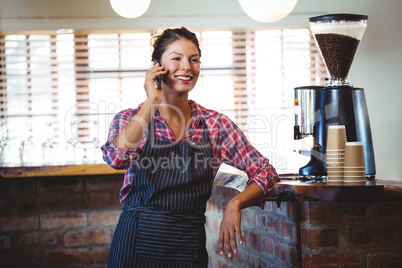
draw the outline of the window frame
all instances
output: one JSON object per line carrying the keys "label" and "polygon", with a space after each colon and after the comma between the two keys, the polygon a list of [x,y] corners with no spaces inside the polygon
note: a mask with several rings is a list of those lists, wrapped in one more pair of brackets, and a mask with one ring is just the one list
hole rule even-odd
{"label": "window frame", "polygon": [[[250,114],[259,109],[255,107],[256,82],[253,67],[253,58],[255,62],[255,33],[259,30],[251,30],[246,29],[229,31],[232,33],[232,53],[233,61],[231,65],[221,66],[202,66],[201,71],[201,78],[215,72],[226,73],[230,74],[233,80],[233,111],[225,110],[221,112],[228,112],[235,123],[247,133],[249,122]],[[91,118],[90,93],[89,85],[90,75],[95,74],[110,73],[125,74],[129,73],[144,74],[148,69],[137,69],[121,68],[121,50],[122,44],[121,35],[127,33],[148,33],[151,37],[152,33],[147,31],[108,31],[103,33],[112,33],[118,35],[119,58],[119,65],[116,69],[102,70],[91,69],[89,66],[89,41],[88,36],[92,34],[100,34],[96,31],[94,32],[81,32],[73,33],[74,37],[74,53],[75,101],[76,109],[82,112],[78,112],[80,124],[76,126],[75,132],[78,139],[82,140],[84,144],[90,144],[91,140],[90,133],[91,123],[90,116]],[[0,67],[0,120],[5,120],[8,118],[19,117],[16,115],[7,115],[7,85],[5,37],[8,33],[1,33],[0,56],[1,60]],[[315,85],[323,82],[323,78],[327,75],[324,64],[315,45],[314,38],[310,35],[311,65],[310,69],[311,73],[311,85]],[[54,58],[58,33],[47,33],[52,41],[51,48],[52,62],[54,62]],[[90,163],[92,161],[86,153],[90,150],[89,146],[84,146],[83,160],[82,164]],[[56,124],[52,131],[56,132],[55,138],[60,138],[56,135],[63,135],[60,132],[60,126]],[[105,111],[105,116],[110,119],[117,111]],[[203,40],[202,33],[210,30],[201,31],[197,32],[201,45]],[[30,118],[37,117],[42,115],[27,114],[26,117]],[[282,32],[287,28],[282,28],[278,29],[265,29],[268,30],[278,30]],[[36,33],[20,33],[27,36],[35,34]],[[58,86],[52,86],[57,95]],[[57,70],[52,72],[52,76],[57,76]],[[50,163],[44,162],[38,165],[46,165]],[[121,80],[124,75],[121,75],[117,78]],[[290,110],[293,107],[282,107]],[[54,107],[57,112],[58,107],[56,104]],[[306,27],[300,27],[300,29],[306,29]],[[52,82],[58,83],[57,79]],[[74,114],[78,111],[72,111]],[[49,115],[55,117],[55,114]]]}

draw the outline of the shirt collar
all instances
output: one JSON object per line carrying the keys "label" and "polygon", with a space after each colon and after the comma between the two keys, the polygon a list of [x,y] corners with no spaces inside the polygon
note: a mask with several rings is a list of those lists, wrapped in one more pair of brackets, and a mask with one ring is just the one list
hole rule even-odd
{"label": "shirt collar", "polygon": [[[192,123],[188,131],[187,136],[191,136],[195,133],[195,129],[199,128],[201,118],[205,120],[206,119],[212,117],[216,112],[212,110],[207,109],[199,104],[192,100],[188,100],[189,105],[190,103],[191,109],[192,119]],[[156,120],[160,122],[165,122],[163,118],[161,116],[158,110],[157,109],[154,115],[154,120]]]}
{"label": "shirt collar", "polygon": [[189,100],[189,103],[191,107],[192,114],[192,118],[194,122],[194,127],[198,127],[201,118],[205,120],[206,119],[212,117],[214,113],[213,112],[212,110],[209,110],[200,105],[194,101],[193,100]]}

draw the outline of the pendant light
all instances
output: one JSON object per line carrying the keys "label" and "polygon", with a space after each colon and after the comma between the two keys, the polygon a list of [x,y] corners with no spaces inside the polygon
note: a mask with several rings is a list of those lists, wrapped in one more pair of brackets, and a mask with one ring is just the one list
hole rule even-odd
{"label": "pendant light", "polygon": [[110,0],[110,3],[114,11],[119,15],[125,18],[136,18],[142,16],[148,9],[150,5],[151,1],[152,0]]}
{"label": "pendant light", "polygon": [[244,12],[251,18],[257,21],[266,23],[273,22],[280,20],[287,16],[293,10],[297,3],[297,0],[238,0],[239,3]]}

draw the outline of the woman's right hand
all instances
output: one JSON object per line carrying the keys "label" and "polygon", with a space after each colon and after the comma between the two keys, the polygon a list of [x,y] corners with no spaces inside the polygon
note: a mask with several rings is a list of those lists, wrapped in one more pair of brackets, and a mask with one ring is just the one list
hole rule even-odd
{"label": "woman's right hand", "polygon": [[155,83],[154,80],[158,77],[165,74],[167,72],[163,69],[165,68],[158,63],[157,64],[151,67],[147,72],[145,76],[145,80],[144,87],[148,99],[154,99],[156,103],[160,103],[162,100],[163,95],[162,94],[162,90],[157,88]]}
{"label": "woman's right hand", "polygon": [[128,123],[115,137],[113,141],[114,145],[121,148],[128,149],[133,149],[138,148],[146,130],[150,122],[152,117],[155,112],[154,105],[159,105],[163,98],[162,90],[157,88],[154,81],[155,78],[166,73],[163,66],[158,63],[153,66],[146,72],[145,79],[144,88],[147,94],[147,98],[138,112]]}

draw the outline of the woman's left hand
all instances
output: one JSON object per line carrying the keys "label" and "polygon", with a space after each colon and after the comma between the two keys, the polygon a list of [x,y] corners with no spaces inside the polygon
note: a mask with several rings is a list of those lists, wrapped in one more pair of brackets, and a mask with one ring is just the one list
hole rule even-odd
{"label": "woman's left hand", "polygon": [[243,239],[241,231],[241,209],[239,205],[233,200],[228,202],[227,206],[224,212],[223,218],[220,226],[219,245],[219,250],[221,255],[224,255],[226,251],[228,257],[232,257],[234,252],[236,254],[238,251],[236,235],[240,244],[243,244]]}

